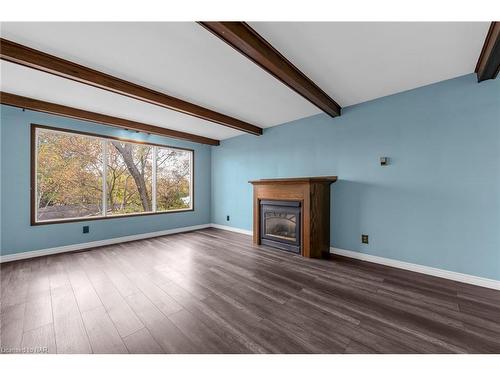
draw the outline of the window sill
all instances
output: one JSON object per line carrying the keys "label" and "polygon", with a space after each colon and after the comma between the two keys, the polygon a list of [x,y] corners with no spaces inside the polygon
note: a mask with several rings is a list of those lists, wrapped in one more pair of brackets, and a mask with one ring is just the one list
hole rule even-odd
{"label": "window sill", "polygon": [[86,217],[70,219],[58,219],[43,221],[35,221],[31,222],[31,226],[35,226],[53,224],[71,223],[78,222],[92,221],[99,220],[120,219],[133,217],[146,216],[157,215],[170,214],[195,211],[193,207],[188,209],[180,209],[167,211],[155,212],[148,212],[132,214],[121,214],[105,216]]}

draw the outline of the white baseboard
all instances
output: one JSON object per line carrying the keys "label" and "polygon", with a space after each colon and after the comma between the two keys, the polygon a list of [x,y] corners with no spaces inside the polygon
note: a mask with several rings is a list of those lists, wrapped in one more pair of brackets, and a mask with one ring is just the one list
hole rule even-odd
{"label": "white baseboard", "polygon": [[234,227],[228,226],[212,223],[210,226],[215,228],[225,230],[243,234],[248,235],[253,235],[253,233],[251,230],[247,230]]}
{"label": "white baseboard", "polygon": [[330,247],[330,253],[361,260],[398,268],[434,276],[483,287],[500,290],[500,281],[451,271],[431,267],[402,261],[395,260],[358,252]]}
{"label": "white baseboard", "polygon": [[176,228],[168,230],[159,231],[127,236],[89,242],[75,244],[57,247],[25,252],[0,256],[0,263],[13,261],[61,253],[76,251],[91,248],[138,240],[178,233],[185,232],[207,228],[211,226],[211,224],[202,224],[193,226]]}

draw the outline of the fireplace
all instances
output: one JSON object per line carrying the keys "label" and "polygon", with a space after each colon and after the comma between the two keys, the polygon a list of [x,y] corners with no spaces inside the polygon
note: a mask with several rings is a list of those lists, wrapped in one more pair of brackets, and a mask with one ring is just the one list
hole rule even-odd
{"label": "fireplace", "polygon": [[266,244],[299,254],[305,257],[319,258],[328,257],[330,249],[330,185],[337,180],[337,176],[323,176],[319,177],[300,177],[254,180],[249,182],[253,185],[253,241],[255,245]]}
{"label": "fireplace", "polygon": [[301,201],[260,200],[261,207],[260,211],[261,215],[261,243],[284,250],[300,254],[301,252]]}

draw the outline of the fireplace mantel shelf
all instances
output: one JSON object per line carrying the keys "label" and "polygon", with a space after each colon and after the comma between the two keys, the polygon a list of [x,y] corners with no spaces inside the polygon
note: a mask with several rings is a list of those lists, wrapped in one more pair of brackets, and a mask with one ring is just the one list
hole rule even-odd
{"label": "fireplace mantel shelf", "polygon": [[266,179],[254,180],[248,182],[254,184],[273,184],[306,183],[326,183],[331,184],[337,181],[337,176],[319,176],[317,177],[302,177],[284,178],[270,179]]}

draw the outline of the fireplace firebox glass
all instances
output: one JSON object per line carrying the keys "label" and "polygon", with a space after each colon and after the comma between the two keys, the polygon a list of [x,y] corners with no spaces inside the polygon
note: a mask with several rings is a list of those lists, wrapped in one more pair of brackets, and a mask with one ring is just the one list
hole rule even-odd
{"label": "fireplace firebox glass", "polygon": [[295,241],[296,237],[297,215],[293,213],[274,211],[269,210],[265,214],[265,235],[279,239],[284,240],[288,240]]}

